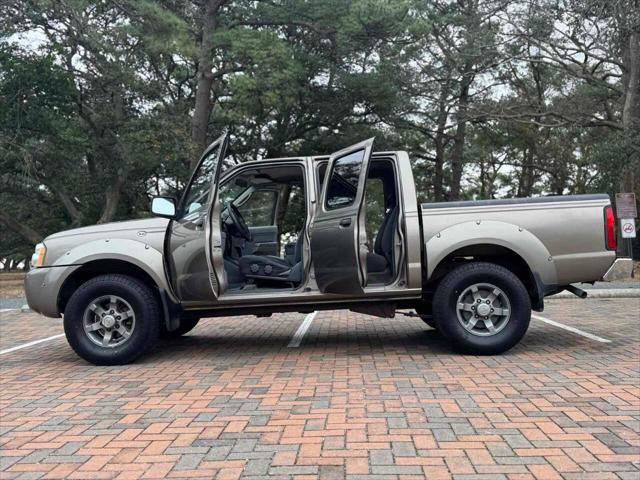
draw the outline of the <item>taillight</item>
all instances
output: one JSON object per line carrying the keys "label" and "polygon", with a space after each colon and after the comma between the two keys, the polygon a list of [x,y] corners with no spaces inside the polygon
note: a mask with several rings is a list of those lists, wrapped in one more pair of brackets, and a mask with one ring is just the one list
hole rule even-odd
{"label": "taillight", "polygon": [[609,250],[616,250],[617,244],[615,229],[615,217],[611,206],[607,206],[605,209],[605,230],[606,248]]}

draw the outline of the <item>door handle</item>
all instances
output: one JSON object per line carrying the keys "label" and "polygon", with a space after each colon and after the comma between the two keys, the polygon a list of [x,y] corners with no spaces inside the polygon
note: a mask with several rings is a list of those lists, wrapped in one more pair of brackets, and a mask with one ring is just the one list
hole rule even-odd
{"label": "door handle", "polygon": [[339,221],[339,225],[342,227],[347,227],[351,225],[352,219],[349,217],[345,217],[347,218],[343,218]]}
{"label": "door handle", "polygon": [[202,227],[204,223],[204,216],[198,217],[200,218],[195,219],[193,223],[195,227]]}

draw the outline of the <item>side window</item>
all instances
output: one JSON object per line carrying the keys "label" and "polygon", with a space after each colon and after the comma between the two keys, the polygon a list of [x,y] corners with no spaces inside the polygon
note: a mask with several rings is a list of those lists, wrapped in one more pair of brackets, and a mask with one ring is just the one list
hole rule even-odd
{"label": "side window", "polygon": [[200,217],[206,210],[208,204],[212,180],[217,168],[218,160],[218,152],[219,148],[214,148],[203,160],[200,164],[192,180],[184,197],[184,201],[181,214],[181,217],[190,220],[194,220]]}
{"label": "side window", "polygon": [[358,183],[364,157],[364,150],[360,150],[344,156],[336,160],[334,164],[327,190],[325,205],[326,210],[330,210],[347,207],[353,204],[357,195]]}
{"label": "side window", "polygon": [[252,192],[248,199],[241,205],[238,208],[244,219],[249,227],[266,226],[274,225],[274,219],[277,196],[277,192],[273,190],[257,190]]}

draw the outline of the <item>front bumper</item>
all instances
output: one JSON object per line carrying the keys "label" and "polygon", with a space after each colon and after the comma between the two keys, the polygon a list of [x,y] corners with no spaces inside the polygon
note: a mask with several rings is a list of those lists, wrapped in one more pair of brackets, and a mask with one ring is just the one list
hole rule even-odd
{"label": "front bumper", "polygon": [[43,315],[50,317],[60,317],[61,313],[58,308],[58,298],[60,290],[64,282],[71,273],[80,267],[80,265],[71,265],[73,266],[49,267],[32,268],[25,277],[25,295],[30,309]]}
{"label": "front bumper", "polygon": [[633,260],[630,258],[617,258],[611,266],[603,276],[602,281],[610,282],[620,280],[626,280],[630,279],[633,269]]}

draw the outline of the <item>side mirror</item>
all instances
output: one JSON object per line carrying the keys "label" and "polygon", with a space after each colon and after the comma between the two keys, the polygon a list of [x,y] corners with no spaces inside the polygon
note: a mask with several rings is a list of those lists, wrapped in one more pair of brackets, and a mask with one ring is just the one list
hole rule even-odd
{"label": "side mirror", "polygon": [[151,210],[154,215],[171,219],[175,217],[176,213],[176,200],[171,197],[153,197],[151,205]]}

